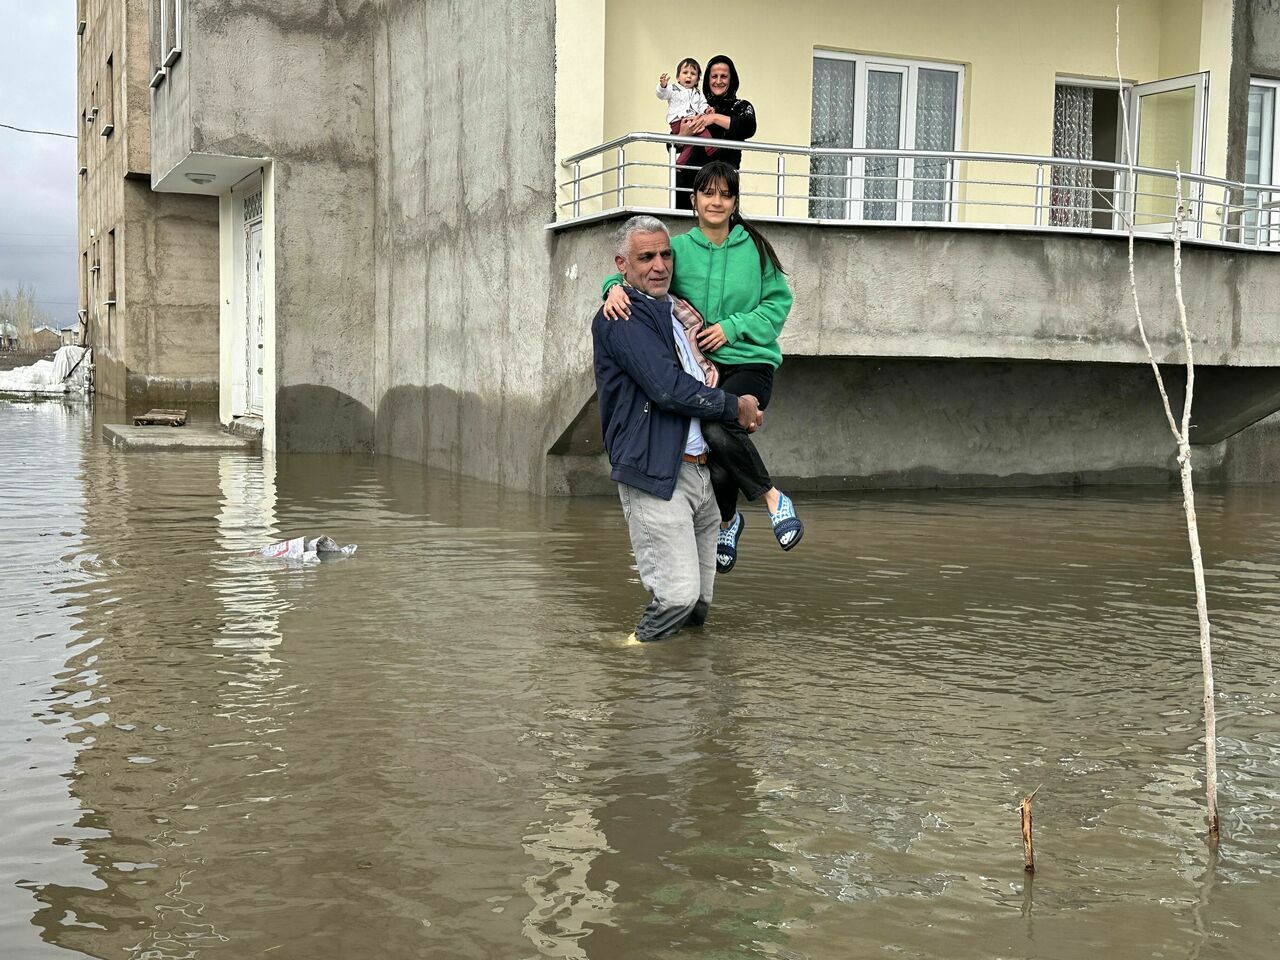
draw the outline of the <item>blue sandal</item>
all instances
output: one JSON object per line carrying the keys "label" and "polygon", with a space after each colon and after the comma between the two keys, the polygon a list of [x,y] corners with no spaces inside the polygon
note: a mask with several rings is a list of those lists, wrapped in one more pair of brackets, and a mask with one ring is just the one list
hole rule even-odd
{"label": "blue sandal", "polygon": [[731,526],[721,528],[718,535],[716,563],[718,573],[728,573],[736,563],[738,541],[745,527],[745,517],[738,511]]}
{"label": "blue sandal", "polygon": [[804,528],[803,524],[796,515],[793,502],[786,494],[780,494],[778,509],[769,514],[774,534],[783,550],[788,551],[794,548],[799,543],[803,536]]}

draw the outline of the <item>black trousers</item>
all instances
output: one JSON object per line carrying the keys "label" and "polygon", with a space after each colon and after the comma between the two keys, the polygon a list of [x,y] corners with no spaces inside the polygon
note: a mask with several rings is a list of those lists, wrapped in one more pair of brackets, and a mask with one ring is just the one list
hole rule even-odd
{"label": "black trousers", "polygon": [[[722,521],[731,521],[736,513],[739,491],[749,500],[756,500],[773,486],[767,470],[747,430],[735,422],[703,420],[701,424],[702,432],[711,452],[709,463],[711,479]],[[738,396],[751,395],[758,399],[761,410],[767,407],[771,396],[774,368],[768,364],[718,365],[720,389]]]}

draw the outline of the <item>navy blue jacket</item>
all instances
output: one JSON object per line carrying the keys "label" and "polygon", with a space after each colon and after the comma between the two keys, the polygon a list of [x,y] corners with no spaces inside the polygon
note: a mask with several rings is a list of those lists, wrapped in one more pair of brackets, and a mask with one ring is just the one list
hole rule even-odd
{"label": "navy blue jacket", "polygon": [[652,299],[627,286],[631,307],[630,319],[609,321],[600,310],[593,319],[594,369],[605,445],[612,467],[611,478],[670,501],[675,488],[691,419],[736,421],[738,413],[738,396],[706,386],[682,369],[675,343],[670,302]]}

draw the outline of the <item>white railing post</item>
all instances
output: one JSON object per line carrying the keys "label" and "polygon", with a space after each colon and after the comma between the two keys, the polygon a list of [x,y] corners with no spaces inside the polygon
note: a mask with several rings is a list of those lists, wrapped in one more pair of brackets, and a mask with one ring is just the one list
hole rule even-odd
{"label": "white railing post", "polygon": [[572,169],[573,174],[572,197],[573,203],[572,208],[574,218],[580,216],[581,176],[581,162],[574,162]]}
{"label": "white railing post", "polygon": [[947,201],[946,206],[947,218],[947,222],[956,222],[956,203],[955,196],[958,185],[958,179],[956,176],[956,161],[949,160],[947,166],[948,170],[947,189]]}
{"label": "white railing post", "polygon": [[1037,164],[1036,171],[1035,204],[1035,214],[1034,221],[1036,226],[1043,226],[1044,222],[1044,164]]}
{"label": "white railing post", "polygon": [[[1263,215],[1264,207],[1263,200],[1264,192],[1260,187],[1256,192],[1255,244],[1255,246],[1261,247],[1263,242],[1261,242],[1264,229],[1263,224]],[[1269,234],[1270,228],[1268,223],[1267,231]]]}
{"label": "white railing post", "polygon": [[1228,223],[1230,215],[1231,201],[1231,189],[1223,186],[1222,191],[1223,203],[1218,209],[1220,221],[1219,238],[1220,242],[1226,242],[1228,237]]}
{"label": "white railing post", "polygon": [[853,186],[854,182],[854,165],[855,161],[853,156],[849,155],[846,159],[846,172],[845,176],[846,182],[845,215],[844,220],[853,220],[854,202]]}
{"label": "white railing post", "polygon": [[669,200],[669,207],[673,210],[677,209],[677,162],[678,154],[676,144],[668,144],[669,164],[669,176],[668,180]]}
{"label": "white railing post", "polygon": [[617,186],[616,203],[617,207],[621,208],[625,206],[625,148],[619,147],[617,151]]}
{"label": "white railing post", "polygon": [[785,162],[786,154],[779,153],[777,159],[777,188],[776,211],[777,216],[781,217],[785,216]]}

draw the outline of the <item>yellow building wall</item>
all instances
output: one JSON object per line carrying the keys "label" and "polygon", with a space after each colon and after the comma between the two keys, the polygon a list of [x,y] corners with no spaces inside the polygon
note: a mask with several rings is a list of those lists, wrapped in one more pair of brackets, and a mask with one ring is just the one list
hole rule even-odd
{"label": "yellow building wall", "polygon": [[[1051,154],[1054,89],[1059,76],[1104,80],[1115,77],[1115,5],[1113,0],[904,0],[889,5],[880,0],[734,0],[715,9],[700,28],[697,12],[627,0],[608,0],[604,15],[603,141],[633,131],[665,132],[665,104],[653,95],[658,74],[673,71],[677,60],[691,55],[703,63],[720,52],[733,58],[741,75],[740,96],[754,103],[759,123],[755,143],[810,144],[812,65],[815,50],[834,50],[957,64],[965,66],[959,150],[1045,155]],[[1222,176],[1225,166],[1227,76],[1230,60],[1231,0],[1124,0],[1121,6],[1123,72],[1127,81],[1142,82],[1211,69],[1208,173]],[[1030,202],[1036,169],[972,164],[959,175],[970,180],[999,179],[1029,184],[1021,192],[972,185],[962,195],[961,220],[1033,223],[1032,210],[978,206],[982,200]],[[776,157],[745,154],[744,191],[774,192]],[[583,75],[575,58],[572,74],[559,74],[560,84],[586,101],[597,94],[582,87]],[[666,191],[628,193],[628,206],[667,206]],[[632,146],[628,161],[665,162],[664,148]],[[628,170],[628,183],[666,184],[662,170]],[[744,209],[758,215],[775,213],[775,200],[761,198],[744,202]],[[589,144],[559,129],[557,145],[581,149]],[[800,176],[788,182],[788,193],[807,194],[807,180]],[[788,202],[787,215],[806,215],[804,200]],[[575,42],[590,45],[595,22],[575,36]],[[788,173],[808,172],[803,158],[789,159]],[[559,7],[583,6],[562,0]],[[594,75],[588,58],[586,77]]]}
{"label": "yellow building wall", "polygon": [[[555,116],[556,158],[561,159],[604,142],[606,73],[605,57],[606,0],[556,0],[556,93]],[[602,164],[598,159],[582,164],[583,174],[600,171]],[[583,194],[596,193],[601,189],[598,180],[587,181]],[[585,204],[580,212],[594,212],[602,208],[599,199]],[[571,200],[571,190],[557,190],[559,204]],[[568,170],[557,169],[557,183],[562,183],[571,176]],[[558,206],[558,218],[571,216],[568,207]]]}

